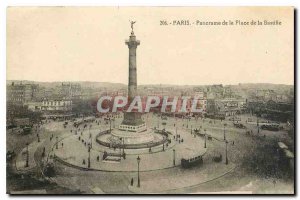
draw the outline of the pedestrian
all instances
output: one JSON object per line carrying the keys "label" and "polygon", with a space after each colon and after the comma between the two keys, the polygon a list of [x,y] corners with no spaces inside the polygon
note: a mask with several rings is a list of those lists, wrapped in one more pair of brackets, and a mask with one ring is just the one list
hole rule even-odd
{"label": "pedestrian", "polygon": [[82,164],[85,165],[85,160],[84,158]]}
{"label": "pedestrian", "polygon": [[64,144],[62,142],[61,146],[62,144],[62,148]]}
{"label": "pedestrian", "polygon": [[99,154],[97,157],[97,161],[99,161]]}

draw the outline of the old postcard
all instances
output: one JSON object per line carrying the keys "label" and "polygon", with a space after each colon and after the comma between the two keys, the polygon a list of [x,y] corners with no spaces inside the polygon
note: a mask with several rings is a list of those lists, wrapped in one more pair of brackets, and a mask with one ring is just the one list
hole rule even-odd
{"label": "old postcard", "polygon": [[7,7],[7,20],[6,143],[7,194],[294,194],[295,153],[294,129],[295,125],[294,116],[295,101],[294,88],[294,7]]}

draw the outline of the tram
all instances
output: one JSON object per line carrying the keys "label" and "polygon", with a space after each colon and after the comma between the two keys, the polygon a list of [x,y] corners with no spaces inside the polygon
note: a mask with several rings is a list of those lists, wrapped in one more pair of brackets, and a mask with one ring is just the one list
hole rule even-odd
{"label": "tram", "polygon": [[196,154],[193,152],[191,152],[190,155],[186,156],[185,157],[181,159],[181,166],[184,168],[189,168],[195,166],[202,165],[203,163],[202,155]]}

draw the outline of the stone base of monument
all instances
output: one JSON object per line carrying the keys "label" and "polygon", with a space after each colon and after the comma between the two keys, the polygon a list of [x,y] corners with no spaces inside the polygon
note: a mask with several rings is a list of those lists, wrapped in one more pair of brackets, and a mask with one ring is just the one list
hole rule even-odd
{"label": "stone base of monument", "polygon": [[136,149],[145,148],[155,147],[156,146],[161,145],[167,142],[167,138],[166,134],[158,133],[151,129],[148,129],[144,131],[140,132],[136,132],[126,131],[118,129],[114,129],[110,132],[112,133],[106,132],[106,134],[99,134],[96,139],[97,143],[104,146],[114,148]]}

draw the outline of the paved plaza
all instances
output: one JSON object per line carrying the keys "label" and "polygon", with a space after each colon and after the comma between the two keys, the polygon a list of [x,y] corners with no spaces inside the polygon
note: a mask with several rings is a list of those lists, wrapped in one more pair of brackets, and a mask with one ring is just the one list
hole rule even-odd
{"label": "paved plaza", "polygon": [[[97,122],[88,123],[88,127],[92,124],[91,128],[83,128],[83,124],[76,129],[70,121],[65,129],[62,122],[51,121],[43,125],[43,131],[40,142],[35,141],[29,144],[29,168],[25,167],[26,156],[24,148],[17,156],[16,163],[16,168],[20,171],[25,171],[36,167],[44,166],[48,162],[54,162],[56,167],[57,176],[51,178],[50,180],[62,186],[74,189],[79,189],[88,193],[133,193],[173,193],[179,191],[183,191],[198,192],[197,188],[204,188],[208,185],[219,180],[225,182],[225,177],[233,176],[241,170],[239,166],[240,161],[254,150],[256,138],[271,138],[284,137],[285,132],[281,131],[275,133],[270,131],[263,130],[257,131],[257,124],[245,122],[253,116],[245,115],[241,116],[241,121],[248,129],[239,129],[234,127],[232,121],[225,120],[225,121],[206,119],[193,119],[189,120],[185,119],[175,119],[169,116],[165,121],[153,114],[148,114],[143,117],[149,128],[164,128],[171,133],[171,142],[164,150],[162,145],[152,148],[151,154],[148,149],[125,149],[126,155],[126,159],[122,158],[120,162],[107,162],[102,160],[103,152],[105,151],[118,153],[123,150],[105,147],[98,144],[95,140],[96,136],[100,131],[109,130],[109,124],[105,123],[103,119],[97,119]],[[183,169],[180,165],[180,160],[191,151],[203,155],[204,162],[202,166],[189,169]],[[193,128],[200,129],[202,134],[206,129],[206,134],[211,136],[212,140],[207,140],[207,148],[204,148],[204,138],[190,133]],[[137,156],[141,157],[140,168],[141,186],[137,189]],[[229,164],[225,165],[224,123],[226,124],[225,129],[225,136],[228,141],[228,154]],[[93,143],[90,153],[91,164],[89,169],[87,163],[89,154],[87,144],[86,146],[82,140]],[[224,159],[219,163],[214,162],[212,159],[217,153],[221,153]],[[172,138],[176,133],[176,128],[184,142],[180,143]],[[234,188],[240,190],[239,188],[249,191],[254,185],[250,187],[248,182],[245,179],[245,186]],[[117,118],[111,128],[117,127],[122,118]],[[46,157],[41,158],[42,148],[46,148]],[[175,149],[175,167],[173,164],[173,149]],[[251,132],[251,135],[246,134],[246,130]],[[55,154],[56,160],[51,159]],[[133,185],[131,186],[131,179],[133,179]],[[96,159],[99,155],[99,161]],[[85,164],[82,163],[85,158]],[[167,124],[163,126],[163,122]]]}
{"label": "paved plaza", "polygon": [[[109,171],[136,171],[137,165],[136,159],[138,155],[141,159],[141,163],[140,165],[141,171],[145,171],[162,169],[174,167],[173,160],[173,150],[175,150],[175,165],[179,167],[182,158],[192,152],[198,155],[204,155],[207,149],[203,147],[204,141],[201,137],[196,137],[186,130],[178,129],[177,131],[180,132],[181,138],[183,142],[176,141],[173,137],[176,131],[174,128],[169,130],[172,134],[170,137],[172,142],[167,146],[160,145],[152,148],[150,153],[149,148],[139,149],[125,149],[126,159],[122,158],[120,162],[108,162],[102,160],[104,150],[105,151],[115,153],[121,155],[123,149],[115,149],[102,146],[96,142],[96,136],[99,131],[96,126],[93,130],[85,130],[76,135],[74,133],[59,142],[58,149],[54,149],[54,154],[62,161],[78,167],[87,168],[87,162],[89,154],[88,147],[84,141],[92,142],[92,147],[90,153],[90,158],[91,162],[90,169]],[[97,161],[98,155],[100,159]],[[83,160],[85,160],[85,164],[83,164]],[[91,133],[91,138],[89,138]]]}

